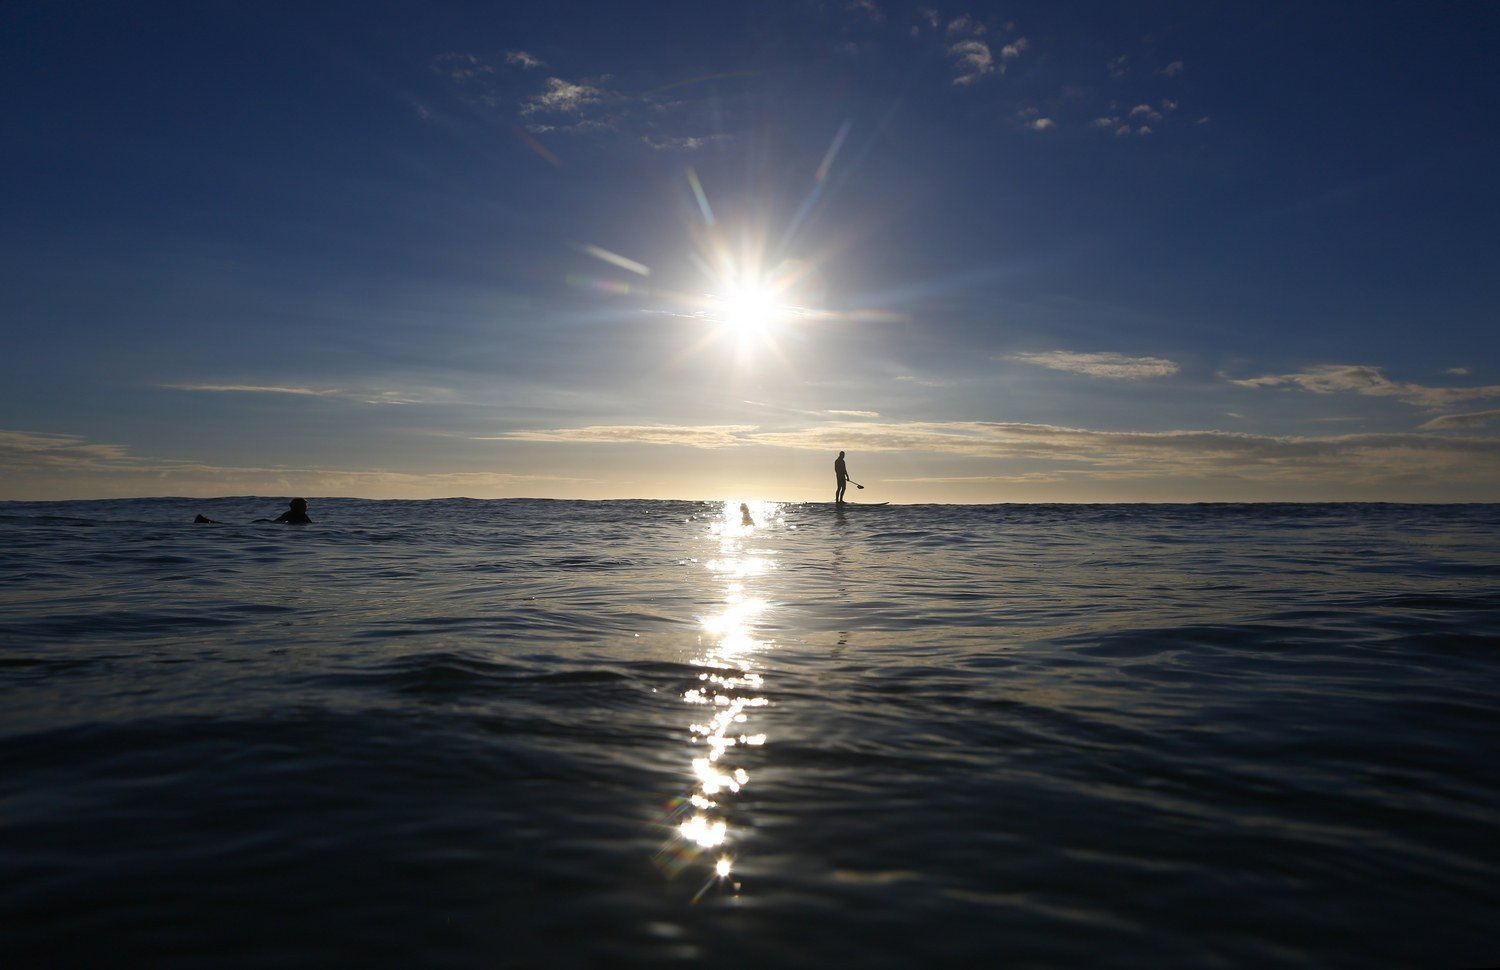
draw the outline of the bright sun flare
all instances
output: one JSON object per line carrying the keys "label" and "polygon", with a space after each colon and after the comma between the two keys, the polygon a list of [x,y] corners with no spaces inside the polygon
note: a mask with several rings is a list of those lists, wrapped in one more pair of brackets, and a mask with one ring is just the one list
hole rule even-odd
{"label": "bright sun flare", "polygon": [[718,315],[725,325],[740,337],[761,334],[779,320],[783,312],[770,291],[764,287],[756,284],[742,284],[732,289],[720,302]]}

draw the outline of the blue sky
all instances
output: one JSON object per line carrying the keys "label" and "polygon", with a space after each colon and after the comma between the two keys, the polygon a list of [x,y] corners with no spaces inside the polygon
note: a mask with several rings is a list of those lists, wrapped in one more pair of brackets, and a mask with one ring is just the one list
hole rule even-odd
{"label": "blue sky", "polygon": [[1500,81],[1485,43],[1500,27],[1495,4],[1016,3],[807,2],[754,4],[344,4],[284,5],[17,3],[0,8],[0,78],[8,95],[0,259],[0,498],[251,494],[827,499],[839,449],[870,496],[897,501],[1500,500],[1500,251],[1494,110]]}

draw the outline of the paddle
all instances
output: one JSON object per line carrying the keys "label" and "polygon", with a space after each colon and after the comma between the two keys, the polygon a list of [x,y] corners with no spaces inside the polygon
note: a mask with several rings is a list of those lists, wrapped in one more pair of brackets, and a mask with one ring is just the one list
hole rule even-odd
{"label": "paddle", "polygon": [[857,489],[862,490],[866,487],[861,484],[853,481],[852,479],[848,479],[848,481],[856,485]]}

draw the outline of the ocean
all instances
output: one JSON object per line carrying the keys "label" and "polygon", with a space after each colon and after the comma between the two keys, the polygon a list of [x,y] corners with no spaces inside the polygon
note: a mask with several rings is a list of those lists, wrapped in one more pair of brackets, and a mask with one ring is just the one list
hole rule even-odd
{"label": "ocean", "polygon": [[251,523],[285,509],[285,497],[0,503],[0,962],[7,966],[293,967],[714,966],[1462,967],[1500,963],[1500,505],[1382,504],[850,506],[750,502],[748,527],[736,502],[313,499],[308,527]]}

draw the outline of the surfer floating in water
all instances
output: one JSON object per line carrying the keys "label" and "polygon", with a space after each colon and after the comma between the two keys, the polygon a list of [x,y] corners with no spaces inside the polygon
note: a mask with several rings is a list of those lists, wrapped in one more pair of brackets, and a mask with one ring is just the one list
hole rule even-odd
{"label": "surfer floating in water", "polygon": [[741,503],[740,508],[742,516],[742,526],[754,526],[755,524],[750,512],[746,503]]}
{"label": "surfer floating in water", "polygon": [[[289,508],[275,519],[261,518],[252,521],[256,523],[311,524],[312,520],[307,515],[307,501],[302,498],[294,498],[289,503]],[[194,524],[223,524],[199,513],[194,520]]]}
{"label": "surfer floating in water", "polygon": [[300,498],[295,498],[290,501],[288,510],[272,521],[276,523],[293,524],[311,524],[311,520],[307,515],[307,500]]}

